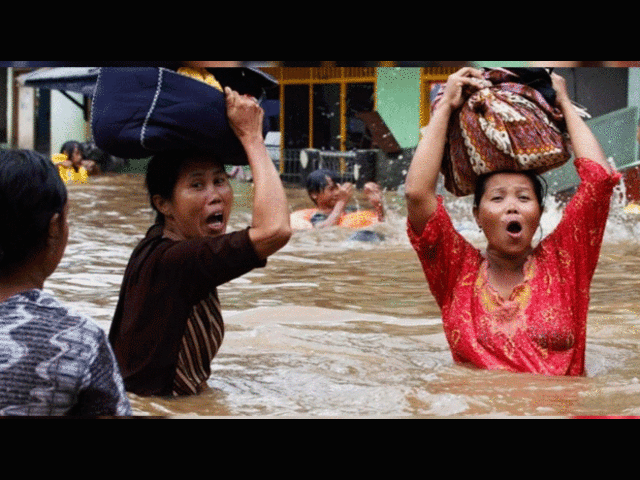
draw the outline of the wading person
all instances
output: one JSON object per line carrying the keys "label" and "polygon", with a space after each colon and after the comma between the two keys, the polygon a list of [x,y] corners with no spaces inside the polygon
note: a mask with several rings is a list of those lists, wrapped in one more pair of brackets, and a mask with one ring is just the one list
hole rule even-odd
{"label": "wading person", "polygon": [[0,151],[0,280],[0,415],[59,416],[63,415],[96,416],[131,415],[131,409],[115,358],[105,332],[89,318],[66,307],[43,289],[45,281],[56,269],[65,251],[69,233],[67,192],[54,164],[35,152],[24,150]]}
{"label": "wading person", "polygon": [[254,99],[225,88],[227,120],[246,153],[253,180],[254,196],[252,225],[244,230],[226,233],[233,202],[233,192],[224,165],[226,158],[208,153],[193,153],[185,143],[184,151],[162,153],[153,157],[148,166],[146,182],[151,202],[158,219],[135,249],[126,269],[119,299],[109,336],[122,370],[127,390],[140,395],[181,395],[196,394],[202,391],[210,374],[210,365],[222,343],[224,326],[216,287],[259,267],[265,267],[267,258],[285,245],[291,236],[288,206],[282,183],[268,154],[262,135],[263,111]]}
{"label": "wading person", "polygon": [[80,143],[76,141],[67,141],[62,145],[60,153],[66,155],[67,160],[61,162],[61,166],[69,168],[73,168],[76,173],[81,169],[84,168],[89,175],[93,175],[100,172],[100,168],[95,161],[84,158],[82,147]]}
{"label": "wading person", "polygon": [[535,175],[519,172],[496,172],[479,176],[476,184],[473,214],[487,241],[486,252],[480,252],[466,241],[454,228],[440,198],[436,194],[436,185],[442,162],[451,117],[465,101],[465,90],[478,91],[482,86],[482,72],[471,68],[464,68],[448,78],[444,92],[417,148],[406,181],[409,238],[418,255],[430,288],[442,312],[443,326],[454,360],[481,368],[555,375],[584,375],[586,328],[590,285],[597,263],[612,192],[620,177],[609,165],[599,143],[572,105],[563,78],[554,74],[551,78],[556,104],[564,116],[581,182],[556,229],[534,248],[532,242],[542,214],[542,187]]}
{"label": "wading person", "polygon": [[299,229],[322,228],[336,226],[351,228],[363,228],[384,221],[385,215],[381,190],[378,184],[374,182],[367,182],[364,186],[363,191],[373,210],[358,210],[349,204],[353,197],[354,191],[354,186],[351,182],[339,183],[340,177],[335,171],[327,169],[318,169],[309,174],[306,181],[306,187],[309,198],[313,201],[315,208],[304,209],[291,213],[292,228]]}

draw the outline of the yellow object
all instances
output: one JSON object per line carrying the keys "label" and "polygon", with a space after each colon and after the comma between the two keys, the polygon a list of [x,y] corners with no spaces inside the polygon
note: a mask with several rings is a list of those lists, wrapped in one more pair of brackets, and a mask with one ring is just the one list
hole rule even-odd
{"label": "yellow object", "polygon": [[634,214],[640,214],[640,205],[636,204],[628,204],[624,209],[625,213]]}
{"label": "yellow object", "polygon": [[56,164],[68,160],[68,156],[66,154],[62,153],[57,153],[59,154],[53,154],[52,156],[52,160],[54,164]]}
{"label": "yellow object", "polygon": [[203,68],[182,67],[177,70],[177,73],[190,77],[208,84],[216,88],[223,93],[223,89],[221,85],[210,72]]}
{"label": "yellow object", "polygon": [[66,183],[72,182],[79,183],[86,183],[89,175],[87,170],[83,167],[80,167],[76,172],[74,168],[58,164],[68,160],[68,158],[66,154],[61,153],[52,155],[52,159],[53,163],[57,165],[60,176],[62,180]]}
{"label": "yellow object", "polygon": [[375,212],[367,210],[359,211],[351,213],[346,214],[341,218],[339,222],[339,226],[350,228],[361,228],[369,226],[378,222],[377,214]]}
{"label": "yellow object", "polygon": [[58,168],[60,175],[62,179],[65,183],[73,182],[78,183],[86,183],[88,179],[88,172],[84,167],[80,167],[77,172],[71,167],[65,167],[60,165]]}

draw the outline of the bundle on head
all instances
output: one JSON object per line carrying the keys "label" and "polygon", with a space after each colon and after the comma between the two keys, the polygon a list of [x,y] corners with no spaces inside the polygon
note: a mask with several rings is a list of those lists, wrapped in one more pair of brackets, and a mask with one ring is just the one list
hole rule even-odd
{"label": "bundle on head", "polygon": [[[555,105],[555,94],[549,73],[543,68],[523,69],[490,69],[483,72],[486,87],[471,93],[461,107],[452,114],[448,130],[448,137],[441,169],[445,179],[445,188],[456,196],[464,196],[473,193],[477,177],[482,174],[497,171],[521,171],[530,170],[540,174],[562,165],[571,157],[570,146],[562,113]],[[432,109],[437,108],[440,95],[434,101]]]}

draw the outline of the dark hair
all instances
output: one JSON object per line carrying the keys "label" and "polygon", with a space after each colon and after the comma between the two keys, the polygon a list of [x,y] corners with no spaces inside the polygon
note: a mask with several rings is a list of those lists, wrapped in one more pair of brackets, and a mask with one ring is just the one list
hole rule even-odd
{"label": "dark hair", "polygon": [[477,177],[475,186],[474,197],[474,207],[478,208],[485,189],[487,180],[492,176],[499,173],[513,173],[522,174],[528,177],[531,181],[534,187],[534,191],[541,210],[544,206],[544,200],[546,196],[547,188],[546,180],[531,171],[524,171],[504,170],[502,171],[496,171],[483,174]]}
{"label": "dark hair", "polygon": [[70,158],[68,159],[71,160],[71,154],[75,150],[76,146],[82,154],[83,151],[82,146],[78,141],[66,141],[62,146],[60,152],[61,153],[68,154],[66,155]]}
{"label": "dark hair", "polygon": [[9,267],[20,265],[30,256],[36,253],[45,245],[50,221],[54,214],[62,212],[67,202],[67,189],[52,161],[38,153],[30,150],[0,150],[0,271],[5,271]]}
{"label": "dark hair", "polygon": [[308,194],[317,193],[321,192],[327,187],[328,183],[325,177],[329,177],[334,183],[339,183],[340,179],[339,175],[334,171],[326,169],[319,169],[309,174],[306,180],[306,186]]}
{"label": "dark hair", "polygon": [[183,166],[190,161],[199,158],[209,158],[213,161],[217,161],[211,155],[195,152],[184,151],[180,152],[170,152],[158,154],[152,157],[147,166],[146,179],[146,185],[151,206],[156,212],[156,223],[164,224],[164,215],[158,211],[153,202],[153,196],[158,195],[164,199],[168,200],[172,199],[175,186]]}

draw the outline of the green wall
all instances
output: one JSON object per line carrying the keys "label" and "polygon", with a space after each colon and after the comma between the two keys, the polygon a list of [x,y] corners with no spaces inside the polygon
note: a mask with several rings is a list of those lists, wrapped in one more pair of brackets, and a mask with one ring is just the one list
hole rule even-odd
{"label": "green wall", "polygon": [[377,110],[402,148],[411,148],[416,146],[419,138],[420,118],[420,77],[421,69],[416,67],[378,67],[377,72]]}

